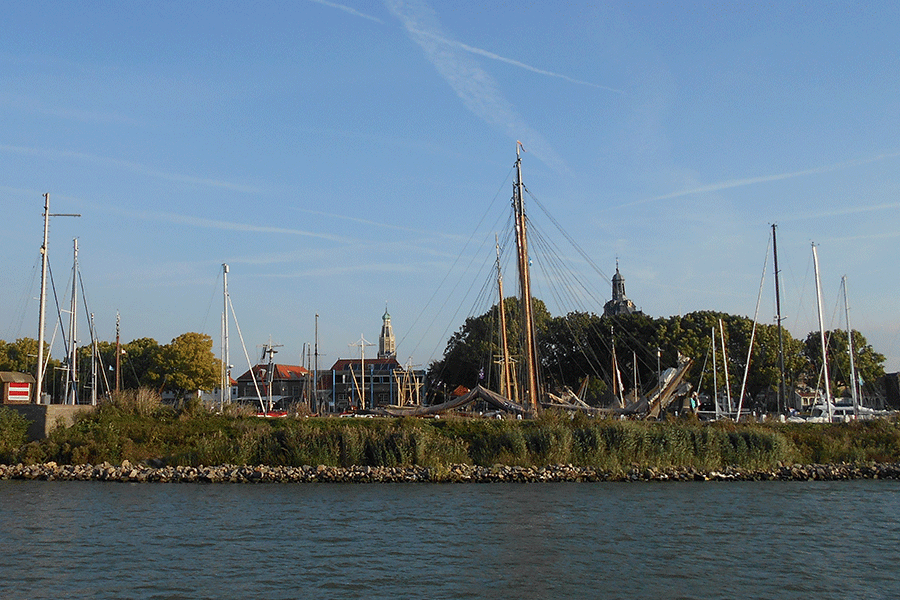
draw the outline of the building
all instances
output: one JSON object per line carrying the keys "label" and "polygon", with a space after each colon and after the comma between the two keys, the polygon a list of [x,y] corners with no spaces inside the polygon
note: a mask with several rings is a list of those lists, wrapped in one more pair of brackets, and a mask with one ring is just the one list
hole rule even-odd
{"label": "building", "polygon": [[[331,398],[320,403],[320,411],[344,412],[348,410],[369,410],[383,406],[419,404],[423,395],[425,371],[405,368],[397,361],[396,341],[392,328],[390,313],[386,309],[382,317],[382,325],[377,358],[365,358],[363,351],[360,358],[350,359],[338,359],[329,370],[320,374],[317,397],[323,392]],[[359,343],[364,348],[367,344],[362,338]]]}
{"label": "building", "polygon": [[16,372],[0,372],[0,385],[2,385],[2,404],[27,404],[31,402],[32,390],[36,379],[31,374]]}
{"label": "building", "polygon": [[278,399],[287,398],[299,400],[303,395],[310,379],[308,370],[301,366],[272,363],[270,364],[258,364],[237,378],[236,382],[238,398],[257,398],[258,394],[264,398],[268,397],[270,393],[269,384],[269,368],[272,368],[271,389],[271,396]]}
{"label": "building", "polygon": [[625,291],[625,280],[619,271],[618,260],[616,266],[616,272],[612,279],[612,299],[604,305],[604,316],[615,316],[631,314],[641,314],[632,301],[627,298]]}
{"label": "building", "polygon": [[381,333],[379,340],[379,349],[378,358],[396,358],[396,341],[393,332],[391,322],[391,317],[386,308],[385,312],[382,318],[383,322]]}

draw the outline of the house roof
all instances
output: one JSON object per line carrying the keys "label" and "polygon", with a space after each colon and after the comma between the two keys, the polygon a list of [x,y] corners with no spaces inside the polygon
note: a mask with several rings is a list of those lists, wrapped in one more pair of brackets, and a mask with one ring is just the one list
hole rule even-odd
{"label": "house roof", "polygon": [[[301,366],[276,364],[272,364],[274,369],[273,381],[299,380],[305,378],[308,373],[307,369]],[[269,364],[259,364],[253,367],[253,371],[257,379],[264,378]],[[252,380],[250,369],[237,378],[237,381]]]}
{"label": "house roof", "polygon": [[[400,363],[394,357],[389,358],[370,358],[365,359],[365,364],[367,371],[371,364],[374,369],[381,371],[400,367]],[[358,359],[338,359],[331,368],[330,370],[335,371],[359,370],[361,361]]]}
{"label": "house roof", "polygon": [[4,371],[0,373],[0,382],[7,383],[13,382],[24,383],[35,383],[35,377],[29,373],[13,372]]}

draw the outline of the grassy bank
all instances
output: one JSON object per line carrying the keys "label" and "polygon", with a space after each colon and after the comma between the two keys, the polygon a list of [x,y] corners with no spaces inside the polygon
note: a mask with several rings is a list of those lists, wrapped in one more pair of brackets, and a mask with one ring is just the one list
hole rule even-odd
{"label": "grassy bank", "polygon": [[730,466],[757,469],[773,468],[779,463],[900,462],[900,424],[883,420],[830,425],[701,423],[681,420],[658,423],[593,419],[548,412],[535,421],[448,419],[341,419],[337,418],[265,419],[240,415],[217,415],[197,406],[177,410],[156,404],[133,402],[112,403],[80,418],[71,428],[58,429],[43,441],[22,444],[21,423],[0,413],[0,462],[40,463],[52,461],[62,464],[144,462],[160,466],[236,465],[419,466],[444,466],[452,464],[540,466],[554,464],[570,464],[620,473],[635,467],[691,467],[708,472]]}

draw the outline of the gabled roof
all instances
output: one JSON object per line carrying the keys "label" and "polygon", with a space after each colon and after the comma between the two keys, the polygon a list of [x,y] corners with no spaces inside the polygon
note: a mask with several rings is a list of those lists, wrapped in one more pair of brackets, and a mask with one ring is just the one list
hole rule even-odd
{"label": "gabled roof", "polygon": [[[400,364],[394,357],[389,358],[365,358],[365,364],[367,371],[372,364],[376,370],[382,371],[388,369],[400,368]],[[358,359],[338,359],[331,368],[330,370],[334,371],[359,370],[361,361]]]}
{"label": "gabled roof", "polygon": [[[274,369],[273,381],[299,380],[304,378],[308,375],[308,370],[301,366],[276,364],[272,364]],[[269,364],[259,364],[253,367],[253,371],[257,379],[264,378]],[[250,369],[237,378],[237,381],[252,380],[251,376]]]}
{"label": "gabled roof", "polygon": [[34,376],[28,373],[14,372],[4,371],[0,373],[0,382],[6,383],[10,383],[14,382],[19,383],[35,383],[35,379]]}

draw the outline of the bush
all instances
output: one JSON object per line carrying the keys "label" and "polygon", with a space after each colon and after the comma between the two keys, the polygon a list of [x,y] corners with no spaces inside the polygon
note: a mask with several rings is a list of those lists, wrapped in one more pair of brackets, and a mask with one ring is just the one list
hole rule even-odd
{"label": "bush", "polygon": [[26,442],[26,436],[28,428],[28,421],[21,415],[17,412],[7,407],[0,407],[0,463],[8,464],[16,461],[20,450]]}

